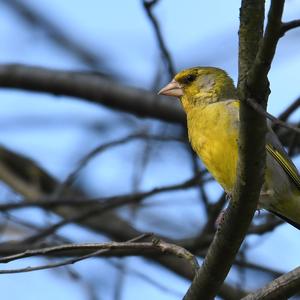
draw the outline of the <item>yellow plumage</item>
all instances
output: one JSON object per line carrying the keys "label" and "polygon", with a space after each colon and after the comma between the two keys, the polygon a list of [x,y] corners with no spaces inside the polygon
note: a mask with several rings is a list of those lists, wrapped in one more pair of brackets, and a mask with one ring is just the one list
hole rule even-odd
{"label": "yellow plumage", "polygon": [[238,101],[230,101],[218,102],[208,105],[199,106],[189,110],[187,116],[187,120],[189,139],[193,148],[200,157],[207,168],[213,176],[221,185],[227,193],[231,193],[236,179],[236,169],[238,153],[237,150],[237,129],[238,123],[234,120],[236,116]]}
{"label": "yellow plumage", "polygon": [[[231,78],[221,69],[209,67],[197,67],[182,71],[175,76],[174,80],[161,90],[160,94],[178,97],[187,115],[187,124],[189,139],[193,148],[214,178],[218,181],[227,193],[231,195],[236,179],[236,174],[238,154],[239,99],[237,100],[236,91]],[[274,132],[270,128],[267,137],[267,153],[265,179],[260,199],[260,206],[278,215],[300,229],[300,177],[296,168],[285,152]]]}

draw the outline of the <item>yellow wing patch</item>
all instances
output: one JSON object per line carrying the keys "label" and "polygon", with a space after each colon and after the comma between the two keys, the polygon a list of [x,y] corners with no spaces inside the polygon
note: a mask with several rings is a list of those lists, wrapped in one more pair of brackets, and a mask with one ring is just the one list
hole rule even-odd
{"label": "yellow wing patch", "polygon": [[300,191],[300,176],[297,169],[285,156],[285,154],[279,151],[269,144],[267,144],[266,147],[267,151],[274,157],[279,164],[290,177],[293,182],[294,182],[296,186]]}

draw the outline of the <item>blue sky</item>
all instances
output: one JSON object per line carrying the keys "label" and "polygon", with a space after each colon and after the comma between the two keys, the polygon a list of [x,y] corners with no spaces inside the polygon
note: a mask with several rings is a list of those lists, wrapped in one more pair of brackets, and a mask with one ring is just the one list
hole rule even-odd
{"label": "blue sky", "polygon": [[[147,127],[153,132],[158,132],[163,124],[124,114],[117,113],[102,107],[65,97],[57,97],[43,94],[9,90],[0,90],[0,97],[2,105],[0,113],[0,143],[33,158],[52,174],[62,179],[66,177],[82,156],[98,144],[126,135],[136,128]],[[153,31],[139,0],[122,1],[42,0],[23,0],[47,18],[53,21],[66,33],[104,60],[107,68],[120,76],[124,84],[150,89],[158,73],[164,69]],[[225,69],[237,81],[237,57],[239,1],[161,0],[154,10],[161,25],[161,29],[177,70],[196,65],[214,65]],[[27,26],[4,2],[0,0],[0,34],[2,41],[0,47],[0,63],[22,63],[62,69],[84,70],[86,66],[54,43],[40,29]],[[87,299],[86,287],[78,281],[70,281],[66,271],[52,271],[3,276],[0,281],[0,286],[3,298],[9,295],[10,299]],[[161,233],[168,233],[170,224],[178,229],[178,237],[197,232],[201,225],[201,209],[197,205],[197,193],[193,190],[175,196],[161,195],[158,201],[148,200],[154,205],[142,209],[137,216],[136,224],[142,231],[152,227],[159,221]],[[135,155],[142,145],[133,143],[122,148],[122,156],[119,149],[105,153],[89,164],[82,173],[81,180],[85,181],[92,195],[109,195],[118,181],[118,193],[130,192]],[[299,93],[300,46],[299,41],[300,29],[287,34],[280,42],[270,75],[272,93],[269,102],[269,111],[277,116]],[[248,252],[249,260],[275,266],[279,270],[288,270],[299,265],[300,244],[298,231],[288,225],[283,225],[263,238],[251,237],[248,243],[254,247]],[[144,299],[177,299],[176,293],[183,294],[189,283],[139,258],[130,258],[125,261],[129,267],[147,271],[147,276],[174,290],[176,294],[163,291],[132,273],[126,280],[122,299],[136,299],[141,290],[147,290]],[[179,182],[192,176],[186,152],[181,145],[161,145],[156,151],[157,160],[148,166],[141,184],[141,189]],[[94,281],[99,299],[111,299],[118,271],[106,261],[91,260],[75,266],[75,270]],[[99,237],[71,225],[61,231],[81,241],[99,241]],[[284,20],[299,18],[300,4],[295,0],[286,1]],[[17,215],[23,217],[32,216],[38,224],[48,218],[33,210]],[[1,267],[12,267],[44,263],[42,259],[33,259]],[[208,190],[216,197],[222,190],[213,182]],[[169,222],[162,223],[161,214],[163,204],[168,207],[166,214]],[[98,136],[97,130],[89,130],[95,126],[102,126],[106,135]],[[166,130],[170,132],[179,129],[170,124]],[[96,272],[103,269],[108,276],[102,276]],[[294,115],[292,120],[299,119],[300,113]],[[126,126],[117,126],[123,122]],[[93,276],[87,274],[90,269]]]}

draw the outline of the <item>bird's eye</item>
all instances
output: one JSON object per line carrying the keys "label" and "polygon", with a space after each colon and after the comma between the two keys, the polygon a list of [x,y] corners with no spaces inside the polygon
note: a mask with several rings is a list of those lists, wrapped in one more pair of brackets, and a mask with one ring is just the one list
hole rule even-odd
{"label": "bird's eye", "polygon": [[193,82],[195,80],[196,76],[194,74],[190,74],[186,76],[186,81],[189,82]]}

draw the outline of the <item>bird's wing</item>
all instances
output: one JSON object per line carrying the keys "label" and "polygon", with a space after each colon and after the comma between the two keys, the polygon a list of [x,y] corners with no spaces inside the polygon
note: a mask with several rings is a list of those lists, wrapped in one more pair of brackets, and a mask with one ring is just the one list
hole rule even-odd
{"label": "bird's wing", "polygon": [[298,189],[300,192],[300,176],[298,171],[296,167],[292,161],[288,156],[276,135],[270,127],[269,130],[266,136],[266,147],[267,151],[278,163],[286,173]]}

